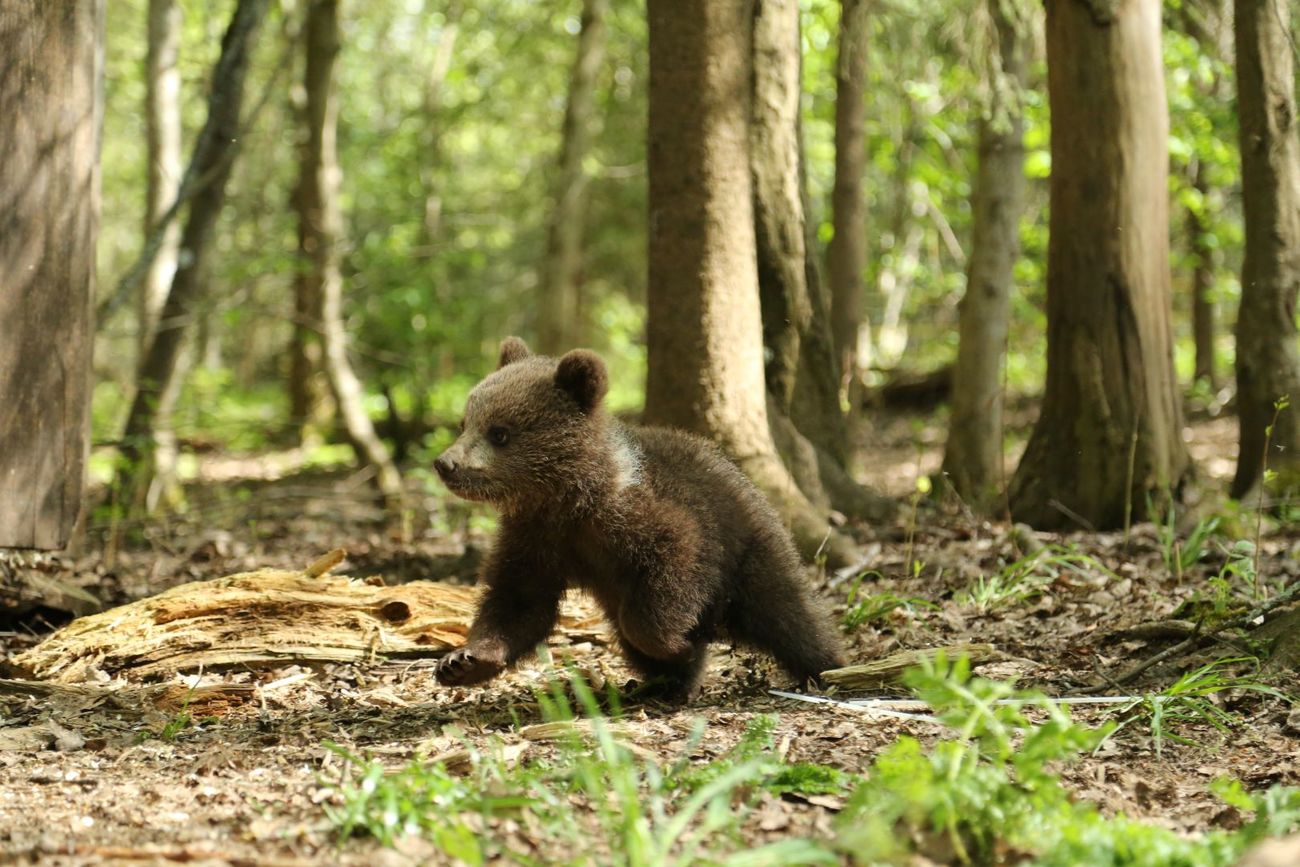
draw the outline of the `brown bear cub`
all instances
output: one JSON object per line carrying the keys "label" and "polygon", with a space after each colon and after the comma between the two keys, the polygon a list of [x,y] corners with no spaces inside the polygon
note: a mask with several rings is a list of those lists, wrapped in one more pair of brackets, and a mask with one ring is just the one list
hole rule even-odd
{"label": "brown bear cub", "polygon": [[684,700],[696,695],[707,660],[707,645],[723,634],[769,653],[800,682],[815,681],[822,671],[844,665],[841,644],[832,622],[812,597],[790,536],[769,504],[741,472],[708,441],[676,430],[627,427],[608,415],[601,404],[608,384],[604,362],[591,351],[573,350],[558,360],[532,354],[522,340],[511,337],[502,343],[498,369],[477,385],[468,398],[460,437],[434,464],[450,491],[464,498],[491,503],[500,511],[499,531],[480,578],[486,588],[466,646],[442,658],[436,674],[441,684],[477,684],[493,677],[546,639],[556,622],[561,595],[571,586],[588,590],[608,615],[629,664],[673,699]]}

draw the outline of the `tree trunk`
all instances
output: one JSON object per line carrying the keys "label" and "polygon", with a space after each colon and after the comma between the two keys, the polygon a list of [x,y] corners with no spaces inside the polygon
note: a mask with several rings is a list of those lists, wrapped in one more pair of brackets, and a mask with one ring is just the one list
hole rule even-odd
{"label": "tree trunk", "polygon": [[149,468],[143,459],[155,450],[154,429],[159,403],[173,383],[185,333],[196,313],[196,305],[202,290],[202,274],[208,243],[225,198],[225,190],[240,138],[240,114],[249,59],[259,27],[268,6],[267,0],[239,0],[223,40],[221,53],[214,68],[208,102],[208,118],[196,142],[186,178],[193,178],[198,188],[190,201],[189,213],[181,236],[181,257],[161,313],[158,326],[138,372],[137,390],[129,413],[122,442],[123,467],[118,482],[130,486],[128,503],[145,494]]}
{"label": "tree trunk", "polygon": [[801,339],[813,318],[805,265],[807,259],[800,171],[799,114],[801,92],[798,5],[794,0],[765,0],[754,5],[753,34],[753,80],[749,159],[752,176],[758,277],[766,359],[765,383],[783,414],[790,414],[801,357]]}
{"label": "tree trunk", "polygon": [[[175,200],[180,187],[182,169],[179,53],[182,15],[176,0],[148,0],[148,43],[146,57],[146,137],[148,170],[147,175],[145,237],[154,231]],[[149,345],[176,269],[180,240],[180,225],[173,219],[164,229],[161,245],[141,284],[138,314],[138,346],[141,358]]]}
{"label": "tree trunk", "polygon": [[1172,367],[1168,255],[1167,120],[1160,38],[1160,0],[1118,0],[1109,4],[1079,0],[1049,0],[1046,25],[1050,107],[1053,121],[1052,160],[1047,287],[1048,348],[1046,389],[1041,413],[1011,487],[1013,517],[1042,529],[1084,525],[1098,529],[1119,527],[1146,516],[1148,501],[1158,510],[1182,483],[1189,462],[1181,437],[1181,410]]}
{"label": "tree trunk", "polygon": [[853,482],[845,470],[848,436],[839,401],[840,372],[831,327],[829,298],[812,251],[817,243],[809,231],[801,154],[800,93],[800,41],[798,4],[792,0],[768,0],[756,6],[753,27],[753,83],[750,142],[759,289],[768,362],[765,381],[770,397],[768,413],[778,453],[802,491],[813,504],[861,517],[881,518],[888,510],[885,501]]}
{"label": "tree trunk", "polygon": [[[300,172],[292,193],[292,207],[297,214],[298,266],[294,279],[292,330],[288,349],[289,365],[287,385],[290,404],[290,424],[299,446],[309,448],[322,442],[328,429],[337,416],[324,363],[321,282],[312,269],[315,239],[307,216],[316,182],[315,175],[304,170]],[[312,86],[321,87],[323,82],[310,80],[304,66],[304,88],[290,88],[290,104],[298,128],[297,154],[299,167],[304,167],[314,158],[320,142],[312,139],[312,123],[308,113],[308,92]],[[283,37],[290,48],[303,44],[308,55],[311,51],[307,29],[313,3],[309,3],[301,15],[285,15],[283,22]],[[319,63],[314,73],[319,76]]]}
{"label": "tree trunk", "polygon": [[829,531],[826,519],[805,498],[777,456],[768,424],[749,156],[752,8],[749,0],[694,0],[686,4],[649,0],[650,67],[648,146],[650,223],[649,251],[647,421],[699,432],[717,441],[784,513],[805,556],[811,556],[829,536],[828,553],[833,562],[846,562],[852,554],[847,542]]}
{"label": "tree trunk", "polygon": [[[145,81],[146,87],[146,121],[147,173],[145,239],[155,232],[162,232],[158,249],[141,283],[138,304],[138,348],[141,360],[149,347],[178,264],[181,227],[177,220],[163,220],[179,194],[182,168],[179,53],[181,38],[182,12],[175,0],[149,0]],[[178,452],[172,417],[189,365],[186,352],[182,350],[169,384],[158,395],[153,424],[154,442],[152,476],[145,502],[146,510],[152,513],[160,499],[176,500],[175,468]]]}
{"label": "tree trunk", "polygon": [[[1231,489],[1233,497],[1244,498],[1261,480],[1265,467],[1279,473],[1278,491],[1300,491],[1300,352],[1297,348],[1296,306],[1300,279],[1300,141],[1297,137],[1293,46],[1286,6],[1274,0],[1235,0],[1235,35],[1245,243],[1236,338],[1237,401],[1240,431],[1239,461]],[[1275,402],[1289,395],[1290,408],[1275,411]]]}
{"label": "tree trunk", "polygon": [[608,0],[584,0],[581,26],[563,126],[555,195],[548,228],[548,239],[539,288],[538,327],[538,349],[545,354],[557,355],[574,346],[579,340],[579,292],[578,277],[585,220],[584,206],[587,178],[584,165],[596,127],[595,82],[603,64],[605,45],[605,20],[608,10]]}
{"label": "tree trunk", "polygon": [[834,233],[827,250],[827,265],[832,307],[831,318],[836,350],[843,378],[856,376],[858,361],[858,337],[863,317],[864,280],[867,263],[866,213],[863,198],[863,180],[866,162],[865,137],[865,96],[868,38],[868,5],[866,0],[842,0],[837,68],[834,140],[835,144],[835,175],[832,196],[832,220]]}
{"label": "tree trunk", "polygon": [[332,392],[346,429],[360,459],[375,466],[377,486],[390,506],[399,505],[401,498],[401,479],[385,445],[378,437],[363,404],[364,391],[348,359],[342,302],[341,246],[343,235],[343,222],[338,193],[341,177],[337,156],[338,105],[334,69],[339,47],[338,0],[311,0],[304,29],[307,147],[303,152],[300,181],[300,248],[307,258],[301,269],[311,283],[310,294],[320,300],[320,324],[325,367]]}
{"label": "tree trunk", "polygon": [[1010,5],[1002,0],[987,0],[998,35],[997,80],[990,83],[992,98],[987,114],[978,121],[978,167],[972,195],[972,250],[967,269],[967,287],[959,309],[959,347],[953,375],[952,406],[943,470],[959,496],[976,511],[988,515],[996,510],[1004,484],[1002,418],[1003,400],[1001,371],[1006,345],[1014,266],[1019,254],[1019,224],[1025,192],[1023,135],[1024,125],[1018,99],[1025,84],[1026,39]]}
{"label": "tree trunk", "polygon": [[[426,255],[434,254],[441,226],[442,202],[441,192],[437,187],[436,173],[445,159],[440,126],[443,89],[455,52],[463,6],[460,0],[449,0],[442,11],[442,21],[427,74],[423,96],[423,109],[425,124],[421,138],[424,157],[421,167],[421,177],[425,199],[424,212],[421,226],[423,246],[427,249]],[[436,7],[444,5],[442,0],[425,0],[425,15],[433,15]]]}
{"label": "tree trunk", "polygon": [[102,113],[101,85],[104,5],[97,0],[60,3],[0,3],[0,199],[0,408],[0,547],[59,549],[66,547],[78,524],[89,435],[95,251],[99,206],[98,146]]}
{"label": "tree trunk", "polygon": [[[1195,356],[1194,381],[1203,381],[1217,391],[1218,385],[1214,363],[1214,308],[1211,296],[1215,267],[1213,250],[1207,241],[1209,230],[1200,211],[1188,207],[1186,224],[1193,265],[1191,284],[1193,329]],[[1192,186],[1200,194],[1201,208],[1208,207],[1209,189],[1203,161],[1197,160],[1193,171]]]}

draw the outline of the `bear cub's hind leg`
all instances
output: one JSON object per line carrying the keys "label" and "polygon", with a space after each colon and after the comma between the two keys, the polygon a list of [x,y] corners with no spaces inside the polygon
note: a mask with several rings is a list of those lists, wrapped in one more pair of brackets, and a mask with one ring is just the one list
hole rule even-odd
{"label": "bear cub's hind leg", "polygon": [[708,659],[708,642],[700,640],[691,645],[682,657],[673,660],[655,659],[633,646],[624,636],[618,635],[623,654],[631,667],[646,680],[636,697],[656,698],[673,703],[686,703],[698,696]]}

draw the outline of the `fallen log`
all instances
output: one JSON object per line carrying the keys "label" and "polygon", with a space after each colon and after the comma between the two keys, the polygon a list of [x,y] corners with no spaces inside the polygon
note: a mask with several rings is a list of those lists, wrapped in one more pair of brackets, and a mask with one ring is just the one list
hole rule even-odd
{"label": "fallen log", "polygon": [[[36,679],[61,683],[83,683],[106,675],[134,680],[165,677],[178,673],[244,667],[282,666],[290,663],[359,662],[398,657],[437,657],[464,644],[478,595],[474,588],[425,580],[387,587],[381,578],[352,579],[327,574],[344,556],[334,551],[303,571],[262,570],[180,585],[154,596],[74,621],[13,660],[21,672]],[[587,602],[565,600],[560,629],[589,638],[600,631],[602,621]]]}
{"label": "fallen log", "polygon": [[828,685],[850,690],[883,688],[898,683],[904,671],[916,665],[935,662],[941,653],[950,661],[964,654],[973,665],[1006,659],[1005,655],[995,649],[992,645],[975,643],[960,643],[944,647],[900,651],[883,658],[822,672],[821,677]]}

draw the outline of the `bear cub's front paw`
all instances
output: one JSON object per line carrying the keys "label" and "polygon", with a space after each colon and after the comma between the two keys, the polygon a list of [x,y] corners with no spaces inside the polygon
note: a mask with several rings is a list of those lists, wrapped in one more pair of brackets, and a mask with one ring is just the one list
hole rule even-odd
{"label": "bear cub's front paw", "polygon": [[446,655],[440,660],[436,670],[436,678],[442,685],[471,685],[481,683],[494,677],[506,668],[503,661],[476,654],[468,648],[460,648]]}

